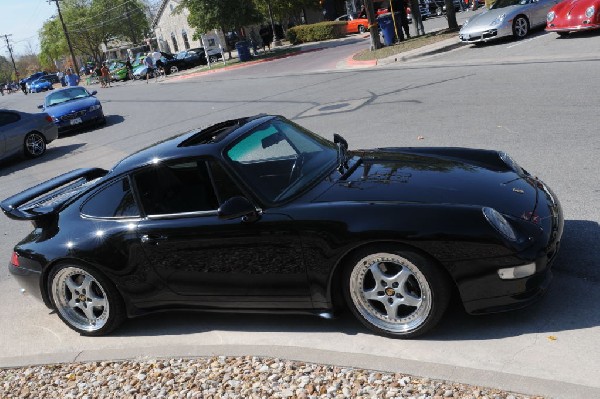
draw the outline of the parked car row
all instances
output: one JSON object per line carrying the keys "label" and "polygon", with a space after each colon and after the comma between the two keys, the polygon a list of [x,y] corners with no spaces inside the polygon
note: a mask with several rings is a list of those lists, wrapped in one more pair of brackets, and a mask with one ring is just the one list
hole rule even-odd
{"label": "parked car row", "polygon": [[565,0],[561,2],[557,0],[497,0],[488,10],[471,18],[464,23],[459,33],[459,39],[464,42],[477,44],[503,37],[513,37],[517,39],[521,39],[528,35],[532,28],[546,26],[547,31],[556,32],[563,37],[571,32],[596,29],[600,29],[600,0]]}

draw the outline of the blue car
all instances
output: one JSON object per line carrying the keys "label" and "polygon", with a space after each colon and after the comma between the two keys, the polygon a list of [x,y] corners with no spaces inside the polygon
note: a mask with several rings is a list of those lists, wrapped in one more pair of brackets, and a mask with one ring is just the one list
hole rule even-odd
{"label": "blue car", "polygon": [[42,77],[30,83],[29,88],[29,89],[31,93],[36,93],[49,90],[53,90],[53,85],[51,81],[45,77]]}
{"label": "blue car", "polygon": [[85,127],[105,124],[106,121],[100,101],[94,96],[98,91],[89,92],[85,88],[76,86],[53,91],[52,93],[46,95],[44,104],[37,107],[42,109],[52,117],[53,121],[58,127],[59,134],[69,131]]}

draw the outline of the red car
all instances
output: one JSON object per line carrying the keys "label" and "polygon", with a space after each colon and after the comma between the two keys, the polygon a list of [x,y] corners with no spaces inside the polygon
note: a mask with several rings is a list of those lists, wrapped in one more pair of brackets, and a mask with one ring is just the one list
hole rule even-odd
{"label": "red car", "polygon": [[363,33],[367,31],[369,27],[368,19],[364,18],[361,18],[355,15],[351,14],[346,14],[334,19],[337,21],[346,21],[346,27],[345,32],[346,34],[353,33]]}
{"label": "red car", "polygon": [[556,32],[562,36],[567,35],[569,32],[596,29],[600,29],[600,0],[565,0],[551,8],[547,15],[547,31]]}

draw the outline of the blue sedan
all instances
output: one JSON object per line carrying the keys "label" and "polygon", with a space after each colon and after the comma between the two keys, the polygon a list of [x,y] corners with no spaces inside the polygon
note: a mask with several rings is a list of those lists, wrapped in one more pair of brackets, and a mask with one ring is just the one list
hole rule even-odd
{"label": "blue sedan", "polygon": [[31,93],[35,93],[43,91],[52,90],[53,86],[52,82],[45,78],[46,77],[42,77],[30,83],[29,89]]}
{"label": "blue sedan", "polygon": [[88,92],[84,87],[68,87],[63,89],[58,90],[46,95],[44,104],[37,107],[47,112],[52,117],[54,122],[58,127],[59,133],[63,133],[69,131],[93,125],[104,125],[106,121],[100,101],[94,96],[98,91]]}

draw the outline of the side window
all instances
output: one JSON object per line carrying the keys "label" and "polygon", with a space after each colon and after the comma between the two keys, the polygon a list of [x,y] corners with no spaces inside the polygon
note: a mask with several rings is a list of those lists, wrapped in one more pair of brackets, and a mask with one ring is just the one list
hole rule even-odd
{"label": "side window", "polygon": [[136,174],[134,178],[136,187],[141,200],[144,211],[149,215],[175,214],[192,212],[213,211],[218,208],[218,203],[205,161],[199,160],[188,160],[181,162],[153,165]]}
{"label": "side window", "polygon": [[85,202],[81,209],[81,213],[87,216],[104,218],[127,217],[137,217],[140,213],[133,196],[128,178],[123,178],[104,187]]}
{"label": "side window", "polygon": [[0,126],[2,126],[19,121],[20,119],[19,115],[11,112],[0,112]]}

